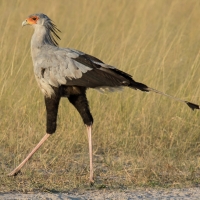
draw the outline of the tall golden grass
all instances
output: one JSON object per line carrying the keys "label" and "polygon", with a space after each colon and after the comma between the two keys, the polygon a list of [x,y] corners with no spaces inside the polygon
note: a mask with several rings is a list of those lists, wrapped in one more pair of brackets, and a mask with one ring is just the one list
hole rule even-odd
{"label": "tall golden grass", "polygon": [[[22,191],[40,190],[63,191],[74,188],[87,188],[89,163],[86,131],[79,115],[66,99],[61,100],[59,111],[57,132],[47,141],[22,170],[22,174],[14,178],[6,176],[13,168],[19,164],[45,133],[45,108],[42,94],[39,89],[34,78],[30,53],[30,42],[33,31],[30,27],[21,28],[21,23],[30,14],[40,12],[47,14],[55,23],[62,32],[60,46],[78,49],[95,56],[112,65],[133,75],[135,80],[167,93],[200,104],[200,20],[199,22],[200,4],[198,0],[139,1],[133,0],[94,0],[74,0],[40,1],[0,0],[0,7],[0,84],[0,192],[13,190]],[[94,118],[93,135],[94,160],[96,188],[108,187],[113,188],[119,188],[141,186],[182,186],[199,184],[200,170],[200,112],[192,111],[185,105],[155,94],[126,89],[120,93],[111,93],[102,95],[94,90],[88,90],[88,97]]]}

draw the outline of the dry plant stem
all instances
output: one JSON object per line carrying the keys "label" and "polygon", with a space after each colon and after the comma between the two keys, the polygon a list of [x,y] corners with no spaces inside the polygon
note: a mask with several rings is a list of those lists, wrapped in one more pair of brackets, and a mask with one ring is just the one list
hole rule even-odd
{"label": "dry plant stem", "polygon": [[92,127],[93,126],[87,126],[88,139],[89,145],[89,151],[90,165],[90,184],[93,184],[94,183],[93,170],[93,162],[92,147],[92,129],[91,131]]}
{"label": "dry plant stem", "polygon": [[40,147],[48,138],[51,134],[49,134],[47,133],[41,140],[37,145],[31,152],[23,161],[23,162],[10,173],[7,175],[12,176],[13,176],[17,175],[20,170],[25,164],[32,156]]}

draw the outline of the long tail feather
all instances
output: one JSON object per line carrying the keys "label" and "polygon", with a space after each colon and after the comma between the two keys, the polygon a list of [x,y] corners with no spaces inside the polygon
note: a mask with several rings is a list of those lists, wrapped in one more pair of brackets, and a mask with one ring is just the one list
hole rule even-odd
{"label": "long tail feather", "polygon": [[148,87],[147,86],[147,90],[150,91],[163,95],[175,100],[178,101],[186,103],[192,110],[199,109],[200,109],[200,106],[191,102],[186,101],[176,97],[169,95],[155,89]]}
{"label": "long tail feather", "polygon": [[158,93],[158,94],[166,96],[177,101],[186,103],[192,110],[199,109],[200,109],[200,106],[191,102],[186,101],[176,97],[170,95],[162,92],[155,89],[151,88],[144,84],[139,82],[135,82],[135,81],[131,83],[132,84],[128,86],[134,89],[138,89],[145,92],[151,92],[149,91],[153,92]]}

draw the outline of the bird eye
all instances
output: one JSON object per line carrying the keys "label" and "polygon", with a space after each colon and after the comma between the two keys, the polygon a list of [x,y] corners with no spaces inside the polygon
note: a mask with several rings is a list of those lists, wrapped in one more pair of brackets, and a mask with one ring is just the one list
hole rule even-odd
{"label": "bird eye", "polygon": [[31,18],[35,21],[36,19],[36,17]]}

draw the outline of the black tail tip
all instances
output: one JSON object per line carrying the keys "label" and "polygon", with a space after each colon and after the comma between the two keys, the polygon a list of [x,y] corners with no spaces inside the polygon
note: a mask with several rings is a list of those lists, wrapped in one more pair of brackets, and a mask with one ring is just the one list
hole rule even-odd
{"label": "black tail tip", "polygon": [[196,104],[189,102],[186,101],[186,103],[192,110],[199,109],[200,109],[200,106]]}
{"label": "black tail tip", "polygon": [[149,90],[148,86],[142,83],[138,82],[136,82],[136,86],[135,87],[140,90],[144,92],[149,92]]}

